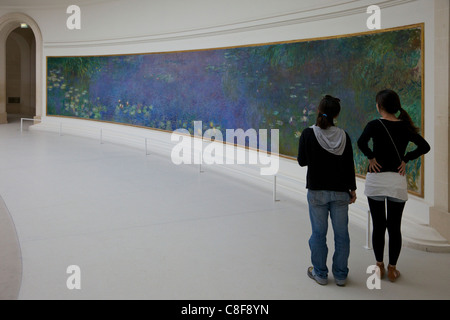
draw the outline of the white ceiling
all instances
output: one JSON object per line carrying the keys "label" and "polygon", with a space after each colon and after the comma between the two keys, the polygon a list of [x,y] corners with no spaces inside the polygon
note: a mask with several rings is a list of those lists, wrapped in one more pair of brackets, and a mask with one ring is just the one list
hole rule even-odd
{"label": "white ceiling", "polygon": [[0,0],[0,7],[16,7],[20,8],[31,7],[35,8],[38,7],[66,7],[73,4],[82,5],[93,4],[98,3],[116,1],[114,0],[75,0],[77,1],[71,0]]}
{"label": "white ceiling", "polygon": [[[80,6],[100,3],[115,2],[120,0],[0,0],[0,7],[23,8],[38,8],[61,7],[66,7],[75,4]],[[334,6],[338,4],[346,3],[357,2],[356,0],[303,0],[299,3],[300,0],[283,0],[286,2],[297,2],[296,5],[301,7],[305,9],[328,6]],[[184,2],[185,1],[199,2],[199,0],[147,0],[148,2],[157,1],[162,1],[167,2],[172,1],[175,6],[175,2],[180,1]],[[206,2],[212,2],[217,1],[221,2],[225,0],[209,0]]]}

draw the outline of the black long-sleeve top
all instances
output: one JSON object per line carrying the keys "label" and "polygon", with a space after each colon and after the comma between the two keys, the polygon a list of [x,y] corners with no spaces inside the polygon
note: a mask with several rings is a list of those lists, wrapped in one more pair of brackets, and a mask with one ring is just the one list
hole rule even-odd
{"label": "black long-sleeve top", "polygon": [[298,155],[297,159],[300,166],[308,166],[307,175],[307,181],[306,188],[313,190],[322,190],[346,192],[356,190],[356,184],[355,171],[351,139],[346,132],[346,145],[342,155],[336,155],[329,152],[321,147],[316,137],[312,128],[307,128],[302,133],[299,143]]}
{"label": "black long-sleeve top", "polygon": [[[401,158],[400,160],[394,145],[385,128],[378,120],[374,120],[368,123],[357,142],[359,148],[369,160],[375,158],[381,166],[381,172],[397,172],[402,160],[406,163],[417,158],[430,151],[430,146],[424,138],[410,129],[408,123],[404,121],[392,121],[381,119],[381,120],[388,130],[391,136],[394,141]],[[405,153],[409,142],[413,143],[418,147],[411,151]],[[373,141],[373,148],[369,149],[369,142],[371,138]]]}

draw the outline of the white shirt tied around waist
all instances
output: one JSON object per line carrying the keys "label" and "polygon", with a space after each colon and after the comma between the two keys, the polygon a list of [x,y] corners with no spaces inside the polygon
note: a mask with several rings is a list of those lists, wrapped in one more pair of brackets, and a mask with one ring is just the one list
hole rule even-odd
{"label": "white shirt tied around waist", "polygon": [[372,173],[368,172],[366,178],[365,186],[365,190],[364,194],[369,197],[380,196],[385,196],[399,199],[404,201],[408,200],[407,184],[406,177],[399,174],[395,172],[388,172]]}

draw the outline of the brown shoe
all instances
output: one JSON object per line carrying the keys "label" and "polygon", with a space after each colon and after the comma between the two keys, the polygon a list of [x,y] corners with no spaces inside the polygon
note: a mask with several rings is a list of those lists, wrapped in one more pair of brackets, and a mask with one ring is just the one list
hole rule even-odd
{"label": "brown shoe", "polygon": [[377,275],[379,276],[379,279],[383,279],[385,274],[385,269],[384,262],[376,262],[376,266],[380,269],[377,271]]}
{"label": "brown shoe", "polygon": [[388,277],[391,282],[395,282],[400,275],[400,273],[396,268],[396,266],[388,265]]}

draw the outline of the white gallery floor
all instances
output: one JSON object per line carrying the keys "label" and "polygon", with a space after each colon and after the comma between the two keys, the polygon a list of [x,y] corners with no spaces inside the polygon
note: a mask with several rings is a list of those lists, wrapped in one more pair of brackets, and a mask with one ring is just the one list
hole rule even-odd
{"label": "white gallery floor", "polygon": [[[176,166],[167,158],[152,152],[147,156],[139,150],[110,143],[99,144],[98,140],[26,130],[20,134],[20,121],[0,126],[0,195],[6,206],[1,206],[0,265],[0,299],[123,299],[206,300],[239,299],[251,300],[350,299],[450,299],[450,254],[426,252],[404,247],[398,265],[402,275],[396,284],[382,279],[381,288],[370,290],[366,284],[368,277],[367,268],[374,263],[373,252],[365,249],[365,230],[356,225],[350,224],[351,247],[349,280],[346,287],[337,287],[331,274],[328,286],[320,286],[306,276],[306,270],[310,263],[308,242],[310,227],[306,200],[279,197],[280,201],[275,203],[269,190],[208,168],[202,174],[195,165]],[[79,266],[81,289],[68,290],[67,281],[72,275],[66,272],[71,265]],[[329,269],[333,251],[332,228],[329,232]]]}

